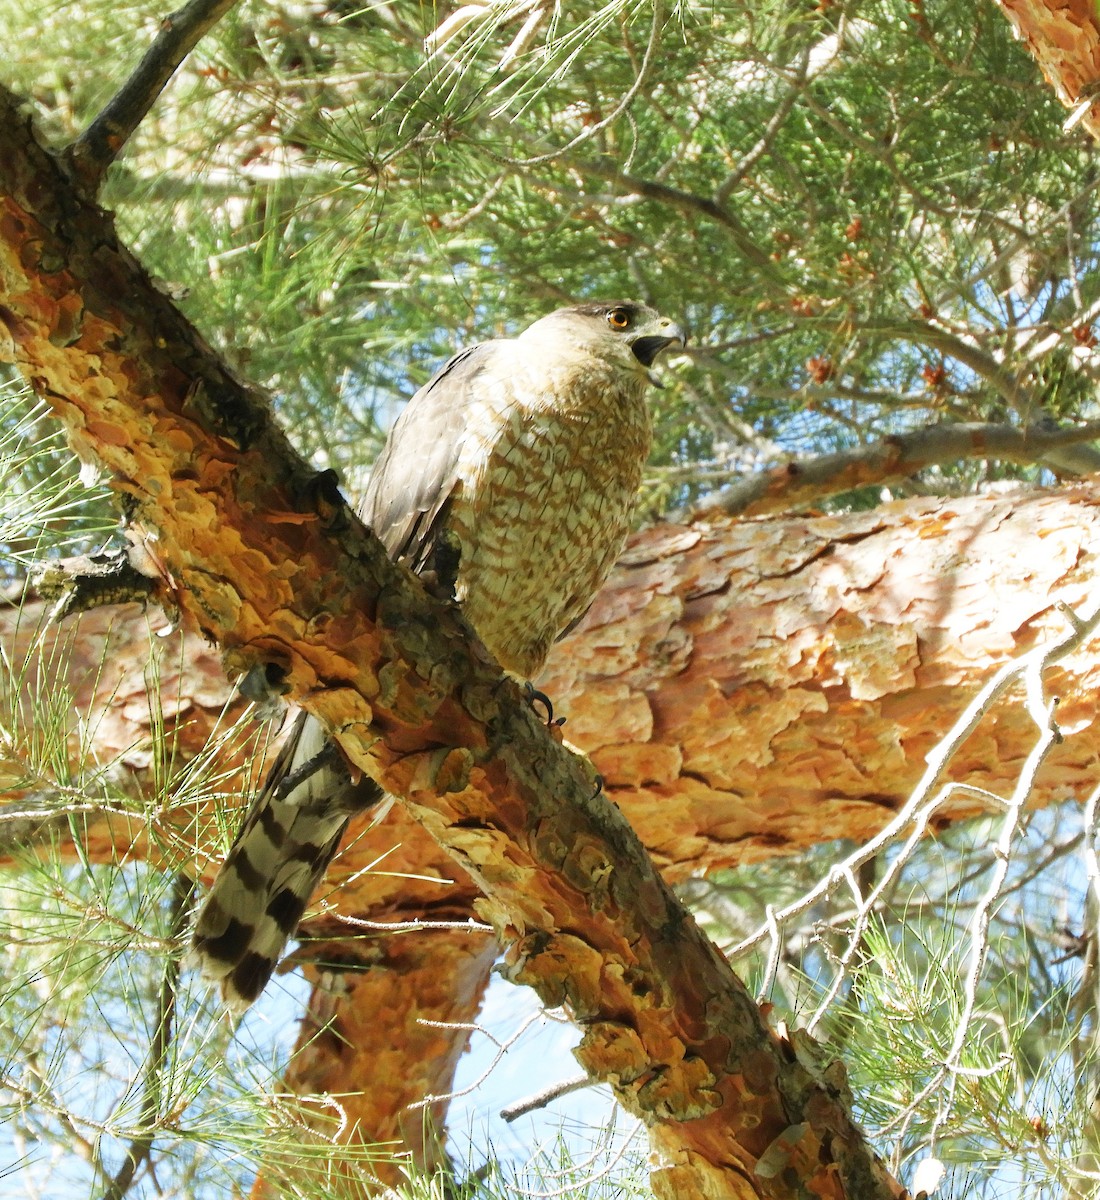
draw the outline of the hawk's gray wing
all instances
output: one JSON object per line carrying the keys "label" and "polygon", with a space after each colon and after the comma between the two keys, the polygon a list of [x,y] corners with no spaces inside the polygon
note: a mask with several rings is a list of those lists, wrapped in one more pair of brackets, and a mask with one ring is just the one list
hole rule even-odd
{"label": "hawk's gray wing", "polygon": [[478,398],[478,382],[500,356],[503,341],[490,341],[465,349],[450,359],[426,385],[419,389],[398,418],[386,444],[374,466],[358,514],[383,542],[393,559],[404,560],[413,571],[419,570],[429,561],[457,481],[456,473],[469,415]]}

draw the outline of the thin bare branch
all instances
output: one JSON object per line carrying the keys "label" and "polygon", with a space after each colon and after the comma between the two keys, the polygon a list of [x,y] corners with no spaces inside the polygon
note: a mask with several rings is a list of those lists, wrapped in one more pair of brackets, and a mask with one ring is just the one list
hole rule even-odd
{"label": "thin bare branch", "polygon": [[68,149],[67,155],[76,173],[92,195],[97,191],[107,170],[150,109],[179,66],[199,41],[234,4],[236,0],[192,0],[163,20],[159,33],[130,77],[88,127]]}
{"label": "thin bare branch", "polygon": [[[1001,696],[1014,684],[1040,674],[1082,645],[1100,623],[1100,603],[1082,615],[1064,610],[1070,627],[1064,634],[1003,665],[991,678],[960,715],[951,729],[927,757],[927,770],[901,810],[876,836],[828,872],[827,876],[797,900],[776,912],[727,954],[731,960],[768,939],[772,944],[784,925],[794,917],[806,912],[820,899],[832,893],[841,882],[850,882],[856,869],[899,840],[906,828],[911,828],[905,843],[868,897],[856,896],[857,910],[869,914],[907,859],[911,849],[922,839],[934,815],[951,794],[964,788],[972,794],[979,794],[979,789],[954,783],[934,791],[948,763]],[[987,792],[983,796],[1001,806],[1007,802]],[[809,1029],[823,1015],[828,1003],[823,1003]],[[857,927],[852,936],[862,936],[862,929]],[[770,986],[766,978],[761,993]]]}
{"label": "thin bare branch", "polygon": [[809,46],[803,52],[789,87],[779,102],[756,143],[740,160],[734,170],[724,179],[715,192],[714,198],[717,204],[724,206],[741,182],[768,151],[806,86],[810,61]]}
{"label": "thin bare branch", "polygon": [[[166,961],[158,1001],[154,1032],[144,1072],[144,1092],[138,1124],[140,1131],[129,1143],[124,1161],[103,1194],[103,1200],[121,1200],[133,1183],[140,1167],[149,1159],[154,1141],[155,1128],[163,1097],[162,1073],[171,1043],[180,965],[179,954],[170,954]],[[172,895],[169,936],[174,941],[181,937],[186,926],[196,885],[194,879],[183,872],[176,877]]]}
{"label": "thin bare branch", "polygon": [[1100,420],[1058,429],[1036,424],[1024,427],[985,423],[964,423],[932,426],[908,434],[892,435],[880,441],[837,453],[786,463],[736,482],[699,507],[693,516],[705,519],[716,514],[756,516],[788,510],[860,487],[896,482],[928,467],[953,461],[986,458],[1025,464],[1039,463],[1050,457],[1052,451],[1100,439]]}
{"label": "thin bare branch", "polygon": [[[1047,653],[1027,655],[1023,677],[1027,696],[1026,707],[1039,729],[1039,736],[1028,757],[1010,799],[1005,802],[1005,814],[993,850],[991,879],[976,906],[969,927],[969,960],[963,983],[963,1001],[950,1048],[925,1085],[909,1102],[896,1121],[904,1130],[922,1102],[937,1093],[936,1116],[931,1135],[933,1144],[953,1109],[957,1080],[963,1074],[962,1057],[977,1012],[978,989],[989,951],[989,931],[994,911],[1002,899],[1013,847],[1021,826],[1025,805],[1031,793],[1036,774],[1050,750],[1062,738],[1053,717],[1057,702],[1043,697],[1042,672],[1052,659]],[[1012,1060],[1007,1056],[990,1070],[998,1071]],[[1095,612],[1089,621],[1095,626]]]}
{"label": "thin bare branch", "polygon": [[557,1083],[526,1099],[501,1109],[499,1114],[503,1120],[510,1123],[523,1116],[546,1107],[555,1100],[579,1090],[592,1086],[592,1080],[586,1075],[578,1075]]}

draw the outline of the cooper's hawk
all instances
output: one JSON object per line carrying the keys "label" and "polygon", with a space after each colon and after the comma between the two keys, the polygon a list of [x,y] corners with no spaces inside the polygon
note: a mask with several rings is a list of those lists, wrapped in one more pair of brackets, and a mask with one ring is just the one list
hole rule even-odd
{"label": "cooper's hawk", "polygon": [[[454,583],[454,595],[485,646],[507,670],[529,679],[542,667],[552,643],[584,614],[623,547],[652,438],[645,398],[654,360],[669,344],[685,342],[682,329],[643,304],[624,302],[564,308],[534,323],[516,339],[489,341],[458,353],[415,395],[396,423],[371,475],[360,513],[394,557],[416,571],[434,570]],[[299,718],[231,848],[197,922],[193,947],[205,974],[220,981],[225,999],[240,1007],[260,994],[340,840],[349,816],[381,798],[372,781],[351,782],[320,723],[303,713]]]}

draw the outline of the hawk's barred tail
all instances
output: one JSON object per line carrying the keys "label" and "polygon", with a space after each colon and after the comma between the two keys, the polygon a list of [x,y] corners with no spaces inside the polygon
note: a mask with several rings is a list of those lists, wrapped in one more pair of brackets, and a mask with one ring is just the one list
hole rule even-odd
{"label": "hawk's barred tail", "polygon": [[193,955],[206,978],[219,981],[224,999],[235,1008],[248,1007],[262,992],[338,845],[351,813],[380,799],[383,793],[369,779],[353,785],[339,760],[325,752],[326,734],[319,723],[302,713],[251,808],[199,914],[193,938]]}

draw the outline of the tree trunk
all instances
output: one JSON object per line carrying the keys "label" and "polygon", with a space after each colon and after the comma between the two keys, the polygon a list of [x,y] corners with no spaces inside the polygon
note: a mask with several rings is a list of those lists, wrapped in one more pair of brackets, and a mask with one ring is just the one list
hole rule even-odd
{"label": "tree trunk", "polygon": [[507,945],[506,968],[512,980],[533,986],[548,1005],[564,1004],[585,1031],[577,1058],[653,1130],[655,1189],[668,1196],[898,1196],[901,1190],[870,1151],[836,1091],[802,1065],[667,888],[621,814],[598,791],[592,768],[557,745],[451,608],[432,600],[357,522],[327,475],[319,476],[294,454],[260,396],[241,385],[119,244],[109,218],[85,200],[55,159],[43,152],[10,97],[0,92],[0,313],[10,338],[10,355],[64,424],[78,453],[103,462],[124,494],[168,596],[201,632],[219,643],[231,671],[257,670],[285,682],[291,694],[328,725],[350,762],[398,798],[484,893],[476,907]]}
{"label": "tree trunk", "polygon": [[[364,1160],[355,1154],[335,1167],[344,1180],[341,1195],[364,1196],[378,1192],[378,1184],[398,1186],[411,1174],[450,1168],[444,1147],[447,1103],[459,1059],[466,1048],[499,946],[492,935],[474,931],[427,929],[365,937],[361,929],[353,942],[346,927],[337,930],[338,941],[308,943],[305,973],[313,987],[286,1078],[287,1086],[315,1109],[317,1123],[328,1139],[358,1147],[380,1147],[380,1157]],[[265,1167],[253,1190],[254,1200],[293,1193],[293,1167],[283,1165],[275,1176]]]}
{"label": "tree trunk", "polygon": [[[1023,488],[997,496],[899,501],[867,513],[652,528],[636,535],[583,624],[555,650],[538,684],[551,696],[570,740],[591,757],[613,797],[671,881],[796,850],[833,838],[863,839],[876,833],[912,790],[929,749],[939,741],[973,693],[995,670],[1065,627],[1061,606],[1081,605],[1098,587],[1093,547],[1100,539],[1100,484],[1084,482],[1052,491]],[[133,607],[95,610],[62,627],[41,628],[44,605],[0,612],[0,633],[17,660],[37,649],[47,663],[65,657],[75,709],[88,713],[98,760],[119,759],[134,789],[149,785],[148,630],[166,623]],[[228,691],[217,652],[199,636],[157,637],[159,684],[168,730],[184,758],[199,752],[218,722]],[[1097,672],[1090,644],[1067,658],[1048,676],[1064,735],[1037,779],[1035,802],[1083,794],[1100,746],[1094,707]],[[995,708],[952,765],[949,776],[995,790],[1012,787],[1029,747],[1030,717],[1011,699]],[[340,857],[336,877],[354,876],[384,848],[401,841],[386,869],[417,874],[430,841],[403,826],[391,837],[393,818]],[[368,874],[339,893],[349,912],[361,914],[395,899]],[[119,818],[103,817],[89,828],[91,853],[109,855],[130,844]],[[946,819],[974,813],[976,801],[959,796],[943,810]],[[252,746],[225,751],[224,766],[250,764]],[[189,809],[170,817],[179,826],[195,817]],[[248,775],[222,786],[246,790]]]}

